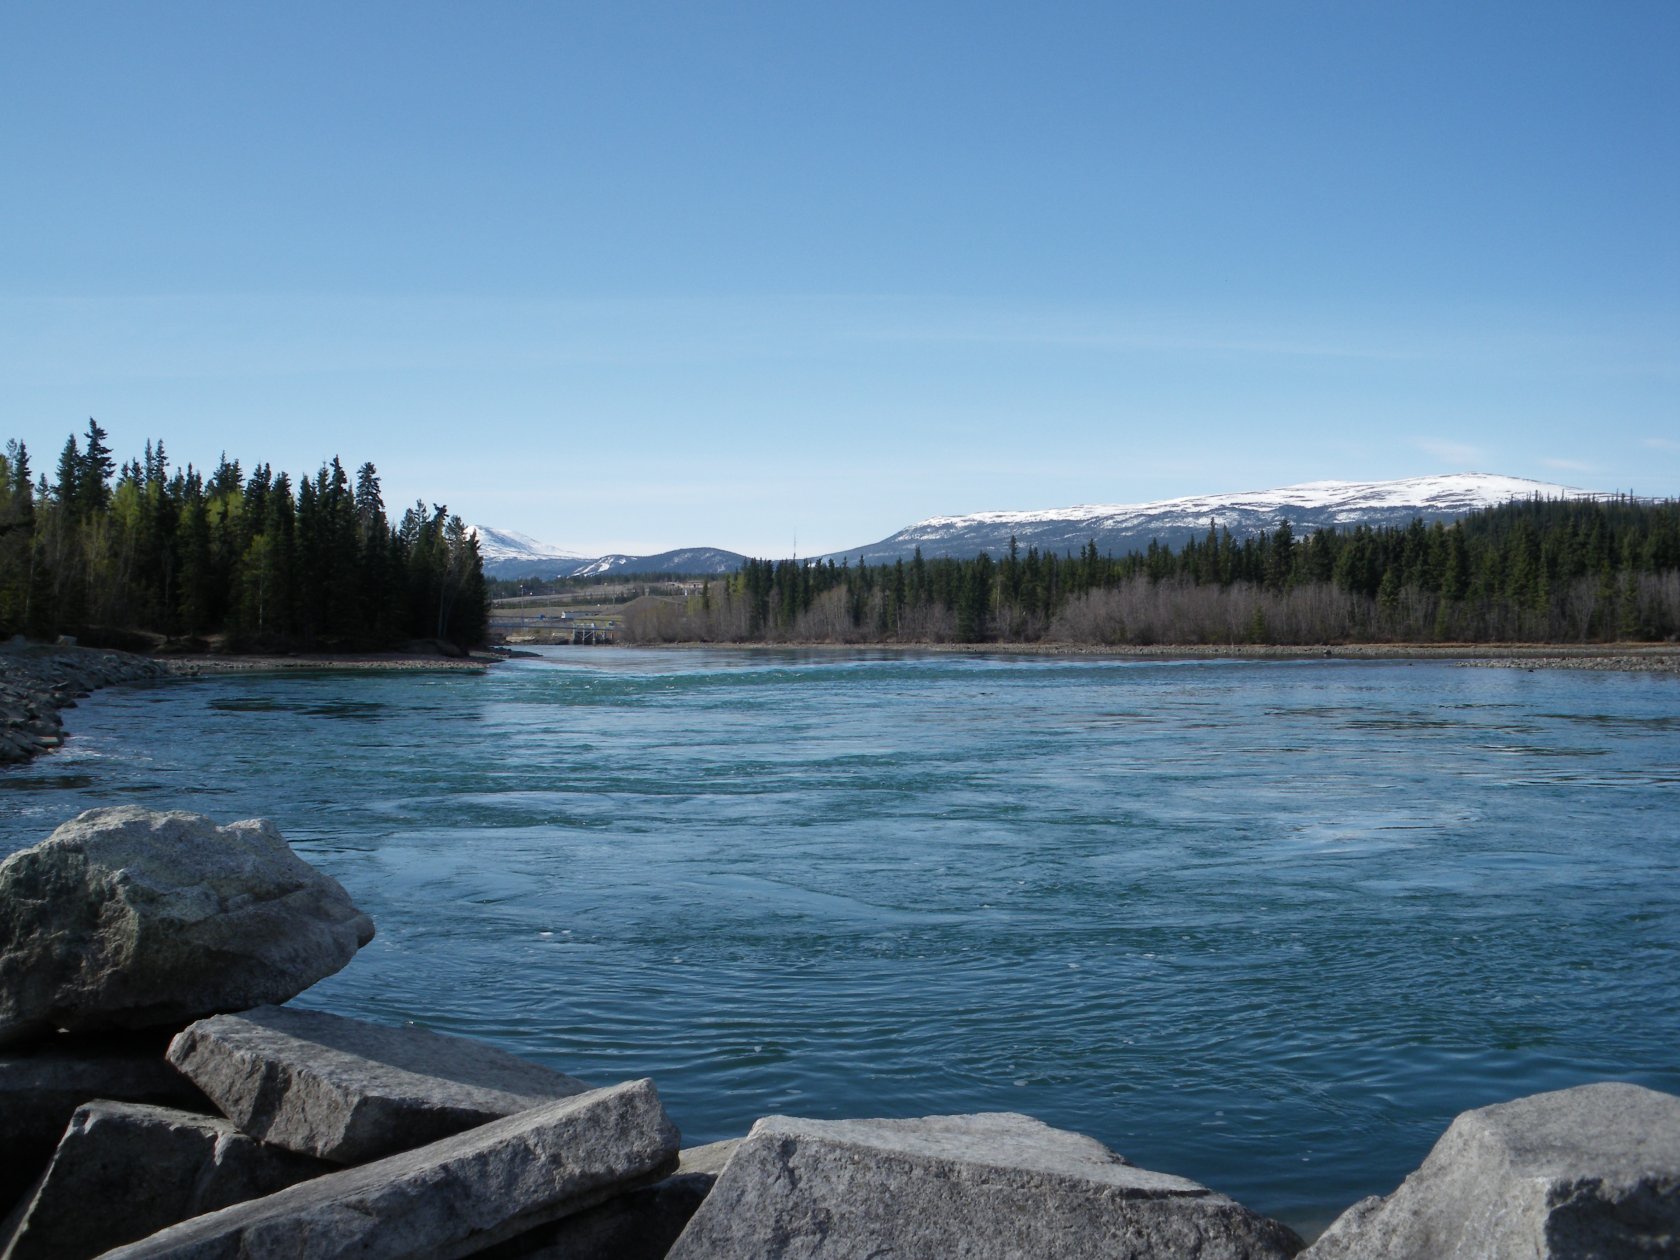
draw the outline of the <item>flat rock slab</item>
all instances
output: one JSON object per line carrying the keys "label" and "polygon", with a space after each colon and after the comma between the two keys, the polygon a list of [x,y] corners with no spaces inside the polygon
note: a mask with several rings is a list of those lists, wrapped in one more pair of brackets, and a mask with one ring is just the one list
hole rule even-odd
{"label": "flat rock slab", "polygon": [[311,1180],[263,1198],[200,1217],[108,1253],[109,1260],[231,1260],[260,1257],[285,1257],[437,1260],[471,1254],[569,1213],[587,1208],[638,1182],[664,1175],[678,1154],[678,1132],[663,1110],[651,1080],[641,1080],[560,1100],[399,1155]]}
{"label": "flat rock slab", "polygon": [[710,1190],[742,1139],[732,1139],[680,1151],[677,1170],[661,1181],[624,1192],[592,1208],[573,1214],[482,1253],[484,1260],[663,1260]]}
{"label": "flat rock slab", "polygon": [[254,819],[220,826],[200,815],[125,807],[89,810],[56,830],[47,840],[0,861],[0,1044],[15,1044],[45,1031],[180,1026],[205,1015],[286,1000],[344,965],[373,936],[373,926],[338,883],[295,855],[271,823]]}
{"label": "flat rock slab", "polygon": [[775,1116],[757,1122],[670,1253],[672,1260],[730,1260],[746,1256],[798,1258],[962,1256],[969,1260],[1062,1258],[1244,1260],[1292,1257],[1303,1244],[1293,1232],[1192,1181],[1134,1167],[1098,1142],[1017,1114],[1001,1113],[900,1120],[814,1121]]}
{"label": "flat rock slab", "polygon": [[168,1059],[246,1134],[286,1149],[343,1164],[360,1163],[414,1147],[591,1088],[586,1083],[479,1042],[412,1028],[397,1028],[311,1011],[271,1006],[200,1021],[181,1032],[169,1046]]}
{"label": "flat rock slab", "polygon": [[0,1260],[79,1260],[145,1237],[168,1226],[243,1201],[263,1196],[334,1169],[329,1164],[262,1145],[238,1133],[228,1120],[142,1104],[97,1101],[80,1107],[74,1114],[45,1173],[7,1238],[0,1240]]}
{"label": "flat rock slab", "polygon": [[1467,1112],[1457,1117],[1418,1169],[1392,1195],[1362,1200],[1331,1225],[1304,1256],[1317,1260],[1446,1260],[1461,1257],[1482,1260],[1617,1260],[1621,1257],[1680,1257],[1680,1098],[1629,1084],[1603,1083],[1540,1094]]}
{"label": "flat rock slab", "polygon": [[202,1093],[164,1059],[167,1038],[141,1032],[94,1039],[59,1037],[25,1051],[0,1056],[0,1216],[4,1215],[44,1169],[78,1106],[97,1098],[142,1102],[208,1112],[213,1109]]}

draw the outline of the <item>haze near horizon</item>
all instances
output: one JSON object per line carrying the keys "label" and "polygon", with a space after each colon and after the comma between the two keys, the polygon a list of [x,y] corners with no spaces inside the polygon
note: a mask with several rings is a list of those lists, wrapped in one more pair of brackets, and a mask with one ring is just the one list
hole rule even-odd
{"label": "haze near horizon", "polygon": [[1050,6],[586,6],[298,5],[275,11],[177,3],[12,7],[0,16],[0,151],[14,194],[0,202],[0,436],[25,439],[39,472],[94,415],[121,459],[161,436],[175,461],[212,465],[220,453],[306,472],[333,455],[378,464],[393,509],[423,494],[469,519],[589,555],[711,545],[751,554],[816,554],[858,545],[933,515],[1153,500],[1328,480],[1381,480],[1470,469],[1650,496],[1680,495],[1680,73],[1680,8],[1640,4]]}

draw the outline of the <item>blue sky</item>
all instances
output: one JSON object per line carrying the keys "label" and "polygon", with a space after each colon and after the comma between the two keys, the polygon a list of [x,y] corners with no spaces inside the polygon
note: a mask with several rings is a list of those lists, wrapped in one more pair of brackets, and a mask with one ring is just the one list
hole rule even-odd
{"label": "blue sky", "polygon": [[177,460],[213,463],[219,452],[307,472],[332,455],[378,464],[394,507],[423,495],[474,519],[587,553],[708,544],[767,555],[861,546],[923,516],[1474,470],[1656,495],[1680,495],[1680,4],[1652,3],[1167,3],[381,4],[75,3],[0,6],[0,436],[27,440],[38,470],[94,415],[124,458],[159,436]]}

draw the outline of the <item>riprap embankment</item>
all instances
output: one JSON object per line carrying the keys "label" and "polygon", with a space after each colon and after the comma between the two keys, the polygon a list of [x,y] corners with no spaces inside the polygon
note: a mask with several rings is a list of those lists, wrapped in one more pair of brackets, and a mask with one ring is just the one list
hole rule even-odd
{"label": "riprap embankment", "polygon": [[21,762],[62,745],[64,737],[60,711],[74,706],[78,699],[103,686],[171,676],[191,669],[180,664],[121,652],[66,645],[48,647],[15,640],[0,645],[0,765]]}

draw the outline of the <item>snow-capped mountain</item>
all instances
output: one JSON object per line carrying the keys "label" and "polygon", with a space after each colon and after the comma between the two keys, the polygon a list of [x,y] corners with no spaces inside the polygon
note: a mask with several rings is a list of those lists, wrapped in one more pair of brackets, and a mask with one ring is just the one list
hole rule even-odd
{"label": "snow-capped mountain", "polygon": [[686,548],[648,556],[614,555],[596,557],[559,548],[516,532],[475,525],[468,528],[477,537],[485,575],[492,577],[515,578],[544,578],[609,575],[615,573],[666,573],[688,575],[733,573],[746,558],[739,554],[714,548]]}
{"label": "snow-capped mountain", "polygon": [[472,524],[468,529],[477,539],[486,576],[522,577],[539,575],[551,578],[587,562],[592,558],[544,543],[520,533]]}
{"label": "snow-capped mountain", "polygon": [[1317,481],[1266,491],[1196,496],[1140,504],[1079,506],[1038,511],[1004,511],[928,518],[871,545],[832,554],[834,561],[885,563],[910,556],[919,546],[924,556],[970,557],[984,550],[999,556],[1014,536],[1022,550],[1032,547],[1055,553],[1078,552],[1094,539],[1100,552],[1118,555],[1147,547],[1152,539],[1173,547],[1205,534],[1211,524],[1239,538],[1274,528],[1286,518],[1298,535],[1329,526],[1408,524],[1413,518],[1449,519],[1515,499],[1592,497],[1591,492],[1555,484],[1491,474],[1463,473],[1382,482]]}
{"label": "snow-capped mountain", "polygon": [[[1598,497],[1591,491],[1526,479],[1475,472],[1378,482],[1317,481],[1265,491],[1193,496],[1142,504],[1082,506],[1036,511],[1000,511],[928,518],[871,545],[832,553],[819,559],[879,564],[909,558],[919,546],[925,557],[969,558],[984,550],[1001,556],[1013,537],[1023,551],[1030,547],[1059,554],[1080,551],[1093,540],[1101,553],[1117,555],[1146,548],[1152,540],[1175,547],[1213,527],[1227,529],[1238,539],[1274,528],[1286,518],[1299,536],[1328,526],[1403,525],[1414,519],[1450,519],[1515,499]],[[597,576],[626,573],[708,575],[735,572],[747,557],[718,548],[684,548],[646,556],[615,554],[595,558],[569,552],[513,532],[475,526],[487,575],[507,578]]]}

